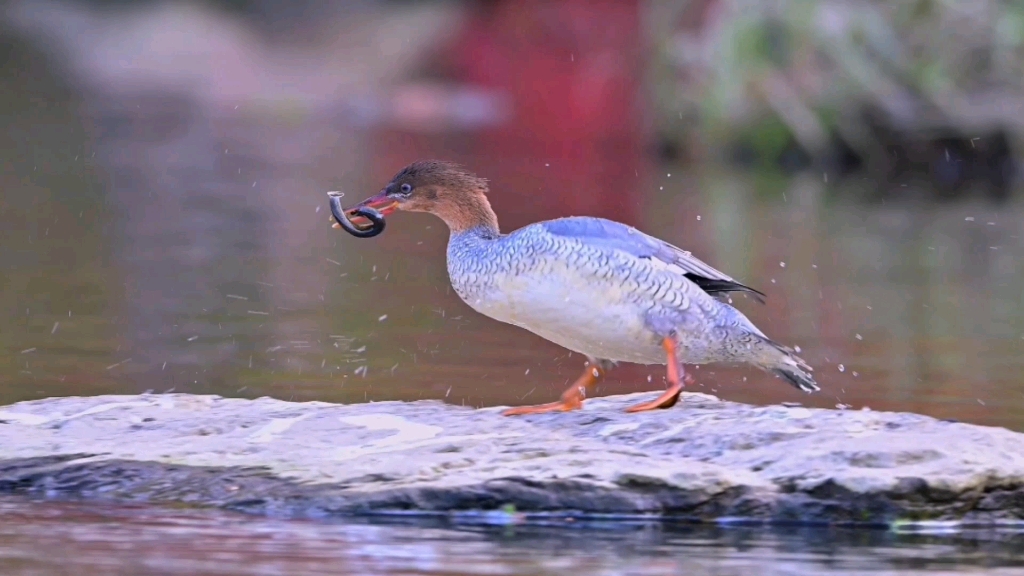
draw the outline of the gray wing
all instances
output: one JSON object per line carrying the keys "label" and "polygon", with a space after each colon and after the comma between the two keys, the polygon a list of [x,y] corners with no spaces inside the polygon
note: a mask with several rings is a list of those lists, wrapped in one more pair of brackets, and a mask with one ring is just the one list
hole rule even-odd
{"label": "gray wing", "polygon": [[760,302],[764,303],[765,293],[744,285],[700,260],[690,253],[668,243],[643,233],[636,229],[610,220],[588,217],[569,217],[539,223],[546,231],[552,235],[578,239],[595,246],[622,251],[639,258],[655,259],[678,269],[681,274],[711,295],[718,295],[730,292],[746,292]]}

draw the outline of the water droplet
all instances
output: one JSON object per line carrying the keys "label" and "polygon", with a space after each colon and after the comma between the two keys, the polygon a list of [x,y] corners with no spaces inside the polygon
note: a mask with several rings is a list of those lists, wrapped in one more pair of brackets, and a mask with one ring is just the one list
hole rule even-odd
{"label": "water droplet", "polygon": [[854,335],[857,340],[863,340],[863,336],[858,333]]}
{"label": "water droplet", "polygon": [[845,372],[845,367],[843,364],[839,364],[838,367],[839,372]]}
{"label": "water droplet", "polygon": [[696,218],[699,222],[701,219],[701,215],[697,215]]}
{"label": "water droplet", "polygon": [[974,221],[975,219],[974,217],[970,216],[966,217],[965,216],[965,221]]}
{"label": "water droplet", "polygon": [[781,268],[785,268],[786,267],[786,263],[784,261],[780,261],[779,264]]}

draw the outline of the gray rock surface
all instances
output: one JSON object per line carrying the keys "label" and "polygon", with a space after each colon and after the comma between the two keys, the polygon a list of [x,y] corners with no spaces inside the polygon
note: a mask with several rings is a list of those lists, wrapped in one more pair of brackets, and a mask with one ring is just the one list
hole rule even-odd
{"label": "gray rock surface", "polygon": [[672,410],[626,415],[622,409],[650,393],[592,399],[578,412],[507,418],[496,409],[473,409],[429,401],[339,405],[317,402],[295,403],[265,398],[253,400],[179,394],[156,395],[53,398],[0,407],[0,492],[21,492],[41,495],[193,503],[267,514],[311,516],[409,511],[428,512],[515,510],[508,518],[533,513],[597,515],[661,515],[704,520],[743,519],[778,522],[889,523],[911,520],[955,520],[986,525],[1024,520],[1024,435],[1003,429],[940,421],[916,414],[751,406],[690,393]]}

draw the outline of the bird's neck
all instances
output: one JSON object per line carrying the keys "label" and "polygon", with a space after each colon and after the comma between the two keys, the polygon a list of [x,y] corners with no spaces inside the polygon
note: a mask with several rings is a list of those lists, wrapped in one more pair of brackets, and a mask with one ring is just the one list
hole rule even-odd
{"label": "bird's neck", "polygon": [[472,234],[487,237],[497,238],[500,234],[498,220],[485,195],[481,193],[461,200],[457,203],[446,205],[437,210],[436,214],[443,219],[449,228],[453,237],[457,235]]}

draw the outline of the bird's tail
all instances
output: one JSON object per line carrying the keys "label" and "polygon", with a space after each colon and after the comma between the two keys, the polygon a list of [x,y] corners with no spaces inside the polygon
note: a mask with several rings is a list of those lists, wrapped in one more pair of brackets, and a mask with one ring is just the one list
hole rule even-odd
{"label": "bird's tail", "polygon": [[813,369],[803,360],[797,356],[794,350],[763,337],[759,337],[760,343],[758,347],[756,364],[764,370],[773,374],[803,392],[812,393],[820,390],[811,373]]}

